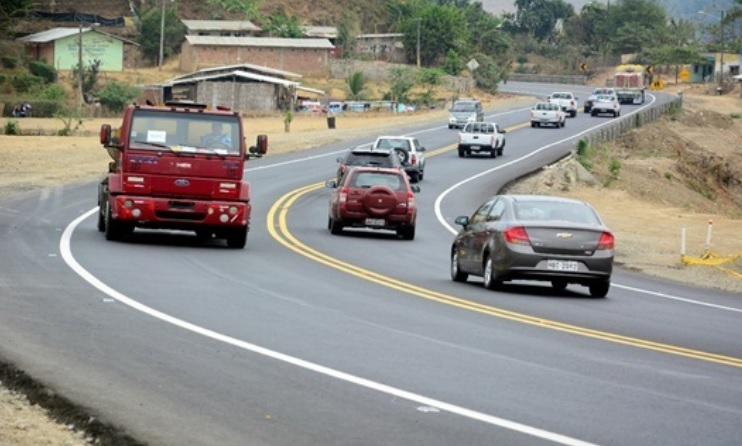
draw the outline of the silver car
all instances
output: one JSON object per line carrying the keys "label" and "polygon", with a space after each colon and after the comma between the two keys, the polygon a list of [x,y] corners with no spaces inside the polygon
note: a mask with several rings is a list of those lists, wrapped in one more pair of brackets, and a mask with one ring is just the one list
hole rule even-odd
{"label": "silver car", "polygon": [[471,217],[463,216],[456,218],[455,222],[463,227],[453,241],[450,254],[452,280],[465,283],[469,275],[482,276],[487,289],[497,289],[504,281],[521,280],[549,281],[554,289],[562,291],[571,283],[587,286],[592,297],[605,297],[609,290],[614,257],[614,236],[590,205],[582,201],[551,196],[531,195],[498,195],[489,199],[477,209]]}

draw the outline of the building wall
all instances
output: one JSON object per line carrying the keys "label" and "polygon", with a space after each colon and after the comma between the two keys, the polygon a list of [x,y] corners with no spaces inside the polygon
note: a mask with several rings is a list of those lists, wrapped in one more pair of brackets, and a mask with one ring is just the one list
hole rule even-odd
{"label": "building wall", "polygon": [[274,84],[253,82],[200,82],[197,87],[197,95],[196,102],[208,104],[214,107],[219,105],[228,107],[234,110],[242,112],[249,111],[261,111],[272,112],[276,110],[278,106],[278,86]]}
{"label": "building wall", "polygon": [[327,74],[329,58],[329,50],[323,49],[271,48],[228,46],[194,46],[185,42],[182,47],[181,58],[181,69],[185,71],[194,71],[205,68],[244,63],[249,63],[292,72],[308,76],[323,76]]}
{"label": "building wall", "polygon": [[[87,32],[83,34],[83,65],[87,67],[94,59],[101,60],[100,70],[104,71],[122,71],[124,56],[123,41],[95,32]],[[69,70],[78,64],[79,52],[79,35],[74,35],[59,39],[54,42],[54,57],[53,64],[57,70]]]}

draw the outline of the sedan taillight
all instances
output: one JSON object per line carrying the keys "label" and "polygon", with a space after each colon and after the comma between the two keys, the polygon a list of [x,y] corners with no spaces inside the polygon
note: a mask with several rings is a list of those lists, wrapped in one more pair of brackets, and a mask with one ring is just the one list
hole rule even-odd
{"label": "sedan taillight", "polygon": [[523,226],[518,226],[514,227],[510,227],[503,232],[503,236],[504,240],[508,243],[520,245],[530,245],[530,241],[526,231]]}
{"label": "sedan taillight", "polygon": [[614,249],[615,243],[615,238],[611,233],[607,232],[603,232],[600,238],[597,246],[597,250],[610,250]]}

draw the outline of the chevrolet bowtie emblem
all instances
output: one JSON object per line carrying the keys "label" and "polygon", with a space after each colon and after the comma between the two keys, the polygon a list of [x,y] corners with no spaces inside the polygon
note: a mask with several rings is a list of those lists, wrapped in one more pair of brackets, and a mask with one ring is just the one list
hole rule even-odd
{"label": "chevrolet bowtie emblem", "polygon": [[559,233],[557,233],[556,236],[563,239],[567,239],[573,237],[573,233],[561,232]]}

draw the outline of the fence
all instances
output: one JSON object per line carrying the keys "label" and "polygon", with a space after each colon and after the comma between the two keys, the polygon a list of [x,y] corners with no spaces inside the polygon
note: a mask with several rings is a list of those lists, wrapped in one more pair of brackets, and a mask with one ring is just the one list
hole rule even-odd
{"label": "fence", "polygon": [[683,104],[683,97],[681,92],[671,101],[658,105],[649,107],[630,115],[624,116],[586,135],[581,139],[586,141],[591,145],[601,142],[614,140],[626,132],[650,122],[655,121],[672,110],[682,108]]}

